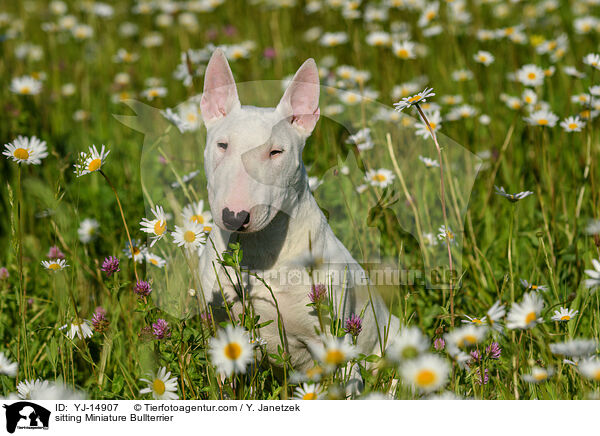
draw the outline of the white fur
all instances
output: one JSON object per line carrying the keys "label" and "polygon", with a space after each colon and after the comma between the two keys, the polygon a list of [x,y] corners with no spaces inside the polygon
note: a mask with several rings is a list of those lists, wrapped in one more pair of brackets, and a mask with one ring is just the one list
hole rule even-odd
{"label": "white fur", "polygon": [[[217,226],[212,232],[199,263],[201,281],[206,302],[216,307],[222,299],[214,268],[217,272],[226,300],[234,303],[233,312],[239,315],[241,302],[221,266],[215,262],[217,254],[227,250],[230,242],[240,241],[243,252],[243,266],[265,276],[274,293],[287,337],[287,345],[295,369],[304,370],[313,365],[309,347],[321,341],[315,332],[318,320],[309,304],[310,278],[301,264],[310,256],[321,261],[316,272],[348,279],[344,283],[332,286],[337,316],[344,320],[354,313],[363,315],[363,330],[358,339],[359,352],[380,354],[386,336],[391,332],[391,338],[398,328],[398,319],[390,315],[382,300],[366,283],[357,283],[353,278],[365,276],[364,271],[334,234],[309,189],[307,176],[302,160],[302,150],[319,117],[318,103],[319,93],[317,66],[311,58],[301,66],[276,109],[240,105],[232,74],[222,51],[216,50],[207,67],[204,92],[201,105],[207,128],[207,142],[204,154],[210,207]],[[261,321],[276,321],[261,329],[260,336],[267,341],[267,352],[274,353],[281,342],[277,325],[278,315],[273,297],[263,284],[244,277],[252,304]],[[223,224],[222,215],[224,207],[236,212],[243,210],[250,212],[250,221],[243,231],[231,233]],[[302,275],[300,284],[287,282]],[[227,150],[218,147],[218,142],[227,143]],[[275,156],[270,155],[271,150],[284,150]],[[286,276],[286,282],[276,278],[277,274]]]}

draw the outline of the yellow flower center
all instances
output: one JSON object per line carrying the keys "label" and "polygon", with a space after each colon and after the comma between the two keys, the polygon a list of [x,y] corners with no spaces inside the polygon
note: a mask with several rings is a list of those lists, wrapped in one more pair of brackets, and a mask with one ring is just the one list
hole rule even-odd
{"label": "yellow flower center", "polygon": [[157,265],[158,265],[158,261],[156,259],[152,258],[151,257],[150,261],[152,264]]}
{"label": "yellow flower center", "polygon": [[29,157],[29,153],[27,149],[22,148],[18,148],[14,151],[13,155],[18,159],[23,160],[27,160]]}
{"label": "yellow flower center", "polygon": [[242,350],[241,346],[237,343],[233,342],[228,344],[227,344],[224,350],[225,355],[228,359],[232,360],[236,360],[240,357]]}
{"label": "yellow flower center", "polygon": [[203,231],[209,233],[212,229],[212,227],[210,226],[204,226],[203,229]]}
{"label": "yellow flower center", "polygon": [[533,375],[534,379],[537,381],[542,381],[546,379],[547,377],[547,373],[543,372],[541,372]]}
{"label": "yellow flower center", "polygon": [[192,113],[189,113],[187,116],[188,121],[190,122],[194,122],[198,119],[197,118],[196,114]]}
{"label": "yellow flower center", "polygon": [[102,161],[100,158],[96,158],[91,161],[88,166],[88,170],[89,172],[93,172],[97,170],[101,167]]}
{"label": "yellow flower center", "polygon": [[436,12],[434,11],[429,11],[426,15],[427,20],[431,20],[436,17]]}
{"label": "yellow flower center", "polygon": [[158,96],[158,91],[155,89],[151,89],[149,92],[149,96],[155,97]]}
{"label": "yellow flower center", "polygon": [[304,394],[302,398],[304,400],[316,400],[317,396],[314,392],[308,392]]}
{"label": "yellow flower center", "polygon": [[54,270],[55,271],[61,269],[60,265],[57,263],[53,263],[48,266],[48,269]]}
{"label": "yellow flower center", "polygon": [[354,94],[349,94],[347,100],[349,103],[353,103],[357,101],[358,97]]}
{"label": "yellow flower center", "polygon": [[409,102],[412,103],[419,101],[421,98],[421,96],[419,95],[415,95],[408,99]]}
{"label": "yellow flower center", "polygon": [[431,385],[435,382],[436,378],[436,374],[432,371],[428,369],[424,369],[420,371],[419,371],[416,377],[416,382],[417,386],[424,387],[430,386]]}
{"label": "yellow flower center", "polygon": [[194,216],[190,217],[190,221],[191,221],[195,222],[199,224],[203,224],[204,222],[205,221],[203,216],[201,215],[192,215]]}
{"label": "yellow flower center", "polygon": [[387,180],[387,178],[384,174],[378,173],[374,175],[373,174],[372,180],[378,182],[383,182]]}
{"label": "yellow flower center", "polygon": [[196,235],[193,231],[189,230],[184,233],[184,238],[185,242],[191,243],[195,241],[196,237]]}
{"label": "yellow flower center", "polygon": [[311,379],[312,379],[322,374],[322,370],[320,367],[316,366],[306,371],[306,376]]}
{"label": "yellow flower center", "polygon": [[535,312],[531,312],[526,316],[525,320],[525,324],[529,325],[531,323],[536,320],[536,314]]}
{"label": "yellow flower center", "polygon": [[480,325],[482,324],[482,321],[480,319],[474,318],[472,319],[472,323]]}
{"label": "yellow flower center", "polygon": [[460,340],[458,345],[461,346],[467,346],[475,344],[477,341],[477,339],[475,335],[469,334],[470,335],[466,335]]}
{"label": "yellow flower center", "polygon": [[325,357],[325,362],[329,364],[336,365],[340,365],[344,360],[344,354],[341,350],[337,349],[333,349],[328,351]]}
{"label": "yellow flower center", "polygon": [[569,123],[568,127],[570,128],[568,129],[575,129],[577,128],[577,124],[575,123]]}
{"label": "yellow flower center", "polygon": [[401,58],[405,58],[409,57],[409,55],[408,50],[404,49],[399,49],[397,52],[397,56]]}
{"label": "yellow flower center", "polygon": [[165,232],[166,228],[166,222],[163,220],[157,220],[154,226],[154,232],[155,234],[160,236],[161,235]]}
{"label": "yellow flower center", "polygon": [[544,119],[540,119],[539,121],[538,119],[538,124],[541,125],[546,125],[548,124],[548,120]]}
{"label": "yellow flower center", "polygon": [[134,247],[133,250],[133,255],[136,256],[141,253],[140,252],[140,251],[138,247]]}
{"label": "yellow flower center", "polygon": [[432,130],[435,130],[437,125],[435,124],[437,123],[431,122],[429,123]]}
{"label": "yellow flower center", "polygon": [[571,319],[572,318],[568,315],[565,315],[560,318],[562,322],[563,321],[567,321]]}
{"label": "yellow flower center", "polygon": [[594,373],[592,378],[597,381],[600,381],[600,369],[599,369],[594,372],[596,373]]}
{"label": "yellow flower center", "polygon": [[31,88],[29,86],[25,85],[26,86],[22,86],[20,91],[21,91],[22,94],[30,94],[31,92]]}
{"label": "yellow flower center", "polygon": [[160,395],[164,394],[164,393],[166,389],[165,385],[163,381],[159,379],[155,379],[153,382],[153,390],[156,394]]}

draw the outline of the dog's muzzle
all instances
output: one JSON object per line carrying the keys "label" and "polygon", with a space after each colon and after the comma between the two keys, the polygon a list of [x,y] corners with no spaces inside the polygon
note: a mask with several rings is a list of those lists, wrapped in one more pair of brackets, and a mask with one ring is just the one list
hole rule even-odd
{"label": "dog's muzzle", "polygon": [[237,231],[244,230],[250,222],[250,213],[244,210],[236,213],[225,207],[222,212],[222,220],[225,227],[229,230],[233,231]]}

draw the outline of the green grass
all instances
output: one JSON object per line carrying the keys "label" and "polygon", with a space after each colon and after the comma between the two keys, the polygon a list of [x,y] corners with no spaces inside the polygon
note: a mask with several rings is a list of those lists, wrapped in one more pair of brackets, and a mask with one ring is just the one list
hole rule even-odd
{"label": "green grass", "polygon": [[[570,338],[600,338],[599,295],[583,287],[584,271],[600,255],[600,240],[584,233],[589,219],[598,219],[598,119],[591,119],[580,133],[568,133],[557,125],[553,128],[531,127],[523,120],[528,112],[507,108],[500,93],[519,96],[525,88],[506,76],[529,62],[556,71],[534,90],[562,120],[584,109],[570,99],[597,83],[598,72],[581,62],[586,54],[598,50],[598,32],[581,35],[573,31],[574,18],[598,13],[598,7],[580,5],[583,12],[561,1],[558,9],[531,14],[542,2],[527,2],[525,6],[507,2],[495,6],[468,2],[471,24],[457,24],[443,4],[436,22],[442,25],[444,34],[425,38],[417,24],[419,12],[392,9],[384,22],[343,19],[339,10],[325,6],[321,12],[306,14],[301,7],[271,7],[232,0],[208,13],[196,13],[199,28],[195,31],[176,25],[157,27],[156,12],[152,16],[132,14],[130,2],[115,2],[115,15],[107,20],[80,10],[74,1],[68,9],[78,20],[93,27],[94,37],[78,42],[67,32],[45,33],[40,24],[56,21],[43,2],[15,2],[3,7],[12,18],[0,26],[0,136],[3,145],[18,135],[37,136],[47,141],[49,155],[40,166],[21,166],[22,208],[18,216],[19,168],[14,162],[2,158],[0,187],[0,266],[6,266],[11,277],[0,282],[0,350],[20,367],[16,378],[0,375],[0,396],[14,392],[19,381],[41,377],[84,390],[91,399],[139,399],[140,380],[148,371],[164,365],[177,379],[180,399],[255,398],[291,398],[295,384],[262,359],[246,375],[220,381],[206,351],[211,336],[220,327],[202,322],[199,316],[182,319],[185,299],[159,305],[152,296],[144,303],[131,291],[135,281],[132,264],[123,254],[127,239],[113,191],[98,172],[78,178],[72,172],[79,153],[93,144],[106,144],[112,151],[103,169],[119,194],[132,237],[145,239],[139,228],[147,203],[168,200],[170,205],[206,198],[203,174],[190,183],[189,197],[179,189],[171,199],[165,186],[175,179],[170,167],[158,166],[152,145],[168,122],[141,116],[142,129],[152,125],[152,132],[135,131],[112,116],[136,114],[110,97],[121,91],[160,109],[175,106],[202,91],[202,76],[187,87],[172,77],[183,50],[252,41],[257,45],[247,58],[230,61],[237,82],[282,80],[310,56],[319,64],[326,56],[335,55],[336,65],[351,65],[372,74],[365,86],[380,93],[377,100],[390,108],[394,86],[426,74],[445,115],[442,95],[461,95],[464,101],[492,119],[488,126],[473,117],[443,123],[440,135],[447,172],[447,203],[453,229],[461,242],[453,248],[460,280],[454,298],[457,326],[463,315],[482,316],[497,299],[510,306],[512,294],[520,302],[525,291],[519,283],[520,277],[549,288],[543,295],[545,323],[530,330],[506,331],[495,338],[503,350],[500,360],[485,360],[490,382],[481,386],[475,382],[474,369],[462,370],[454,364],[446,389],[465,397],[486,399],[579,399],[598,394],[598,386],[549,351],[548,344]],[[328,212],[332,228],[359,261],[366,261],[379,249],[385,261],[409,269],[421,268],[425,262],[413,223],[414,215],[397,177],[391,194],[398,198],[392,207],[373,209],[384,193],[376,188],[359,195],[354,191],[366,167],[393,169],[385,134],[391,133],[396,159],[423,221],[423,231],[436,234],[441,221],[438,170],[422,168],[418,155],[437,158],[431,138],[420,139],[400,122],[376,124],[370,117],[379,107],[376,102],[348,107],[341,116],[323,117],[303,153],[310,175],[319,176],[324,182],[314,195]],[[417,326],[432,340],[450,330],[449,294],[417,284],[380,289],[404,324]],[[366,45],[367,27],[389,31],[392,22],[409,25],[409,39],[425,46],[428,55],[405,61],[392,55],[390,49]],[[173,169],[181,176],[203,164],[198,152],[204,134],[179,134],[173,128],[160,141],[166,156],[175,157]],[[73,342],[59,329],[77,314],[88,319],[98,305],[106,309],[110,328],[104,333]],[[517,44],[505,39],[483,42],[474,37],[476,29],[498,29],[523,23],[529,42]],[[349,131],[371,126],[376,148],[363,154],[355,168],[351,146],[345,143]],[[301,37],[310,27],[320,26],[324,31],[347,31],[351,41],[338,47],[324,47]],[[400,375],[393,365],[365,371],[366,392],[389,392],[392,378]],[[9,89],[12,78],[36,72],[45,73],[42,92],[35,96],[18,96]],[[549,40],[565,33],[570,39],[564,57],[554,62],[531,44],[538,36]],[[47,273],[40,264],[53,244],[66,254],[69,268],[56,274]],[[519,379],[531,366],[553,366],[556,372],[548,382],[533,385]],[[168,94],[149,103],[140,96],[149,76],[163,79]],[[171,338],[159,341],[140,333],[158,318],[166,318],[173,330]],[[94,241],[82,245],[76,230],[84,218],[94,218],[101,224]],[[41,60],[17,59],[14,48],[27,41],[43,48]],[[494,185],[505,186],[508,192],[531,190],[535,194],[513,205],[493,192]],[[278,83],[243,103],[275,104],[282,91]],[[99,269],[106,255],[121,257],[121,271],[110,279]],[[351,176],[338,186],[330,169],[350,156]],[[548,319],[561,305],[580,312],[571,322],[559,324]],[[139,44],[144,35],[157,30],[165,38],[162,47],[147,48]],[[133,64],[114,63],[112,59],[120,47],[140,54]],[[497,59],[487,68],[472,61],[477,50],[489,50]],[[139,36],[128,38],[119,35],[119,25],[128,20],[139,25]],[[473,154],[490,150],[491,156],[475,179]],[[465,82],[455,82],[450,75],[454,70],[469,68],[475,77]],[[343,371],[321,381],[326,391],[343,384]],[[588,75],[581,80],[565,75],[562,68],[571,64]],[[432,264],[446,267],[447,254],[428,250]],[[418,398],[403,382],[395,395],[399,398]],[[158,273],[147,264],[137,265],[140,277],[149,277]],[[113,77],[127,71],[132,83],[118,87]],[[61,96],[61,85],[75,83],[76,91],[72,97]],[[323,90],[321,110],[339,100]],[[85,110],[90,117],[82,122],[72,119],[76,110]],[[22,282],[19,267],[19,225],[22,227]],[[275,47],[276,58],[261,55],[266,47]],[[506,16],[494,9],[502,4],[507,9]],[[224,26],[236,26],[228,36]]]}

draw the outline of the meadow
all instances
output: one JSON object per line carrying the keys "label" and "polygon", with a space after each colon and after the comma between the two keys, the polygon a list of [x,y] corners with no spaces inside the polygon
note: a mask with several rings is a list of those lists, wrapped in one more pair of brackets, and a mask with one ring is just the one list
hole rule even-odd
{"label": "meadow", "polygon": [[[412,0],[326,0],[46,1],[24,0],[0,5],[1,196],[0,201],[0,397],[37,399],[72,398],[109,399],[598,399],[600,395],[600,295],[600,209],[598,116],[600,109],[600,1]],[[199,251],[209,249],[213,224],[207,202],[202,153],[205,133],[198,101],[207,62],[217,46],[223,49],[230,63],[243,104],[275,105],[290,77],[307,58],[315,58],[321,81],[321,119],[303,151],[312,190],[335,233],[367,271],[406,272],[405,279],[376,286],[402,325],[401,334],[377,355],[360,355],[352,348],[361,330],[361,318],[337,319],[324,282],[307,285],[306,302],[325,320],[315,327],[324,337],[311,371],[295,371],[284,346],[267,354],[259,328],[273,321],[256,317],[250,303],[243,316],[217,321],[208,306],[197,304],[198,291],[191,267]],[[220,279],[234,281],[244,272],[244,253],[234,246],[220,258],[233,274]],[[359,366],[365,384],[360,393],[346,391],[350,369]]]}

